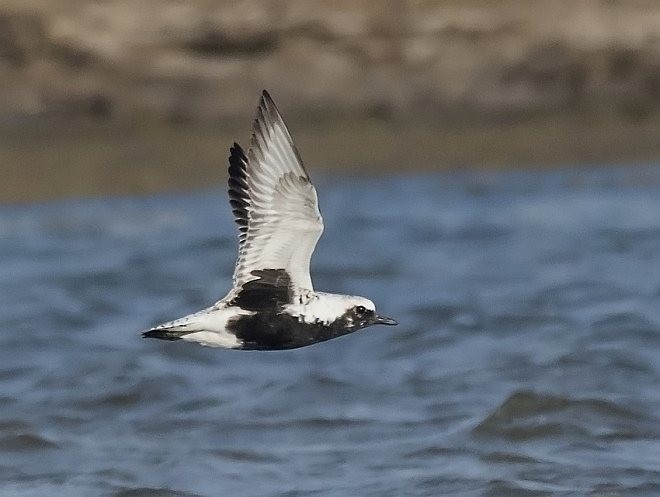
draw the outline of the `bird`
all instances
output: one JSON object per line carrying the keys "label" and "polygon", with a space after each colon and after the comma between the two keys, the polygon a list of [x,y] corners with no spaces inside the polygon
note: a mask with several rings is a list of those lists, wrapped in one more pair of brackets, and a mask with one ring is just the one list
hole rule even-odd
{"label": "bird", "polygon": [[245,350],[284,350],[300,348],[346,335],[373,325],[397,325],[397,320],[376,314],[375,303],[364,297],[314,291],[310,274],[310,259],[325,226],[318,205],[317,193],[282,116],[268,92],[263,90],[253,124],[250,146],[246,154],[237,142],[230,148],[228,190],[231,208],[238,227],[239,243],[238,256],[233,275],[233,286],[226,296],[208,308],[156,326],[142,333],[143,337],[196,343],[203,346]]}

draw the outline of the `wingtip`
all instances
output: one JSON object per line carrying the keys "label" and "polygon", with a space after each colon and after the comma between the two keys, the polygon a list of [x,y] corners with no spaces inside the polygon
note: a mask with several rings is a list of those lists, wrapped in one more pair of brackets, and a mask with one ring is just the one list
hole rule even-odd
{"label": "wingtip", "polygon": [[277,118],[281,119],[278,109],[273,99],[267,90],[263,89],[260,101],[260,108],[263,109],[263,115],[271,118],[272,119]]}
{"label": "wingtip", "polygon": [[259,105],[260,108],[267,109],[271,106],[273,105],[273,100],[268,91],[264,89],[262,91],[260,100]]}
{"label": "wingtip", "polygon": [[256,115],[253,124],[251,142],[248,151],[248,162],[252,160],[258,161],[257,155],[264,152],[261,150],[266,146],[265,143],[272,139],[272,133],[279,133],[283,134],[300,168],[299,175],[306,177],[309,181],[309,175],[304,166],[301,158],[282,115],[267,89],[263,89]]}
{"label": "wingtip", "polygon": [[240,156],[244,156],[244,151],[242,147],[237,142],[233,142],[233,144],[230,148],[230,162],[232,157],[236,155]]}

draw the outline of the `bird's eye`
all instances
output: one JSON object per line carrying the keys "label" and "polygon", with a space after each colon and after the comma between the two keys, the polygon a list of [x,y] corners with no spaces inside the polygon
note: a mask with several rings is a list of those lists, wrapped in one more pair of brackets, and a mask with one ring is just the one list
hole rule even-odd
{"label": "bird's eye", "polygon": [[360,314],[362,314],[366,313],[366,308],[363,306],[357,306],[356,308],[356,312]]}

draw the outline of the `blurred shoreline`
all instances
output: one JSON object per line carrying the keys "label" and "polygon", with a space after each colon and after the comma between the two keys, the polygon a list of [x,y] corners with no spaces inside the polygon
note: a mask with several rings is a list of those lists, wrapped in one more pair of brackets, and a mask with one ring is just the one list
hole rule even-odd
{"label": "blurred shoreline", "polygon": [[[442,128],[432,123],[394,123],[370,119],[349,119],[312,124],[293,119],[289,126],[303,158],[312,176],[329,172],[354,175],[371,174],[405,174],[419,171],[477,169],[486,170],[620,164],[657,161],[660,154],[660,117],[622,126],[621,120],[604,120],[588,123],[569,115],[492,125],[487,122]],[[126,122],[83,120],[57,120],[28,121],[0,129],[0,162],[4,180],[0,184],[0,202],[24,202],[74,197],[151,194],[164,191],[192,190],[225,183],[229,147],[235,140],[247,147],[249,141],[250,119],[242,119],[225,128],[190,124],[173,126],[157,121]]]}
{"label": "blurred shoreline", "polygon": [[0,7],[0,162],[0,201],[15,202],[83,195],[139,194],[174,189],[187,189],[222,182],[228,146],[235,140],[247,145],[251,119],[262,88],[272,92],[311,171],[330,169],[354,172],[434,169],[538,167],[656,161],[660,155],[660,2],[652,0],[396,0],[388,3],[371,0],[193,0],[186,2],[175,0],[5,0]]}

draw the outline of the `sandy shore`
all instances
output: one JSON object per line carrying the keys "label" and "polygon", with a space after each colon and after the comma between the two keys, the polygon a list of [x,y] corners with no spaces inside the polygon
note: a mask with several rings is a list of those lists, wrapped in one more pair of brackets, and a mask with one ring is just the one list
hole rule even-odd
{"label": "sandy shore", "polygon": [[[660,117],[623,124],[620,119],[601,119],[585,123],[584,118],[564,115],[517,122],[443,127],[428,122],[394,123],[372,119],[334,120],[330,122],[312,123],[294,120],[289,124],[303,157],[313,175],[334,172],[359,175],[373,172],[403,174],[414,171],[429,170],[540,168],[559,166],[601,165],[653,161],[660,157]],[[234,140],[249,144],[250,119],[242,119],[232,127],[211,127],[192,124],[166,125],[159,121],[127,122],[40,120],[4,128],[0,134],[0,161],[3,180],[0,184],[0,202],[20,202],[80,196],[99,196],[121,194],[147,194],[162,191],[186,190],[223,184],[226,179],[228,148]]]}

